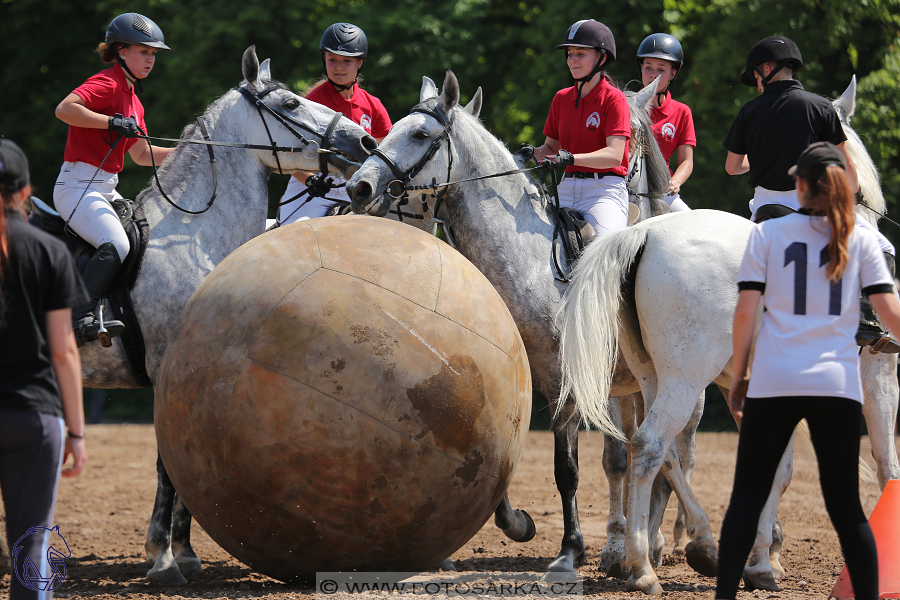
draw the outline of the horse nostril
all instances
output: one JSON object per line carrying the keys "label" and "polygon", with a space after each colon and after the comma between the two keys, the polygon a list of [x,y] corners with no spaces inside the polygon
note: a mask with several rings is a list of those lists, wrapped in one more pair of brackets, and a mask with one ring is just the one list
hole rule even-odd
{"label": "horse nostril", "polygon": [[378,147],[377,141],[370,135],[366,135],[361,140],[363,148],[369,153]]}
{"label": "horse nostril", "polygon": [[361,182],[354,186],[351,191],[351,194],[354,200],[364,201],[369,199],[372,194],[372,189],[370,185],[366,182]]}

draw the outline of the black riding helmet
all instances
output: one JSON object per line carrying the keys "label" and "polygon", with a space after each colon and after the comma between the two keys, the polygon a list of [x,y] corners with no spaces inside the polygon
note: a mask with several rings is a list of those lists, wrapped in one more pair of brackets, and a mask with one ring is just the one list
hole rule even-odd
{"label": "black riding helmet", "polygon": [[[600,57],[591,72],[586,76],[575,80],[580,83],[576,100],[576,108],[581,97],[581,90],[586,82],[616,59],[616,49],[614,36],[608,27],[604,24],[591,19],[577,21],[568,28],[563,42],[555,47],[558,49],[565,49],[571,47],[593,48],[600,52]],[[602,59],[606,55],[606,62]]]}
{"label": "black riding helmet", "polygon": [[338,55],[363,59],[367,57],[368,46],[366,36],[362,29],[350,23],[335,23],[327,28],[321,39],[319,47],[322,52],[327,51]]}
{"label": "black riding helmet", "polygon": [[352,89],[359,79],[355,79],[348,85],[340,85],[328,78],[325,62],[325,51],[338,55],[362,59],[367,58],[368,45],[366,36],[362,29],[350,23],[335,23],[328,27],[322,36],[319,47],[322,54],[322,64],[323,72],[331,85],[338,91]]}
{"label": "black riding helmet", "polygon": [[109,45],[116,42],[132,45],[137,44],[165,50],[171,49],[164,42],[164,37],[160,28],[150,19],[137,13],[125,13],[114,18],[109,25],[106,32],[105,42]]}
{"label": "black riding helmet", "polygon": [[761,40],[754,45],[748,56],[745,69],[740,78],[741,83],[753,87],[757,85],[754,73],[760,64],[767,62],[777,62],[780,66],[763,80],[763,86],[779,70],[784,67],[788,67],[795,73],[801,70],[803,66],[803,61],[799,49],[795,43],[787,37],[779,36],[771,36]]}
{"label": "black riding helmet", "polygon": [[655,33],[646,37],[639,46],[637,53],[637,62],[641,66],[644,58],[654,58],[668,61],[674,63],[674,70],[680,71],[684,58],[683,48],[678,40],[674,37],[668,34],[662,33]]}

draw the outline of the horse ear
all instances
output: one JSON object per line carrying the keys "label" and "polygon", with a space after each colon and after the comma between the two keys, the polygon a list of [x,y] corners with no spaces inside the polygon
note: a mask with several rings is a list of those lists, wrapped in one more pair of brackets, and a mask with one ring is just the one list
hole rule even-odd
{"label": "horse ear", "polygon": [[436,97],[440,94],[437,87],[433,80],[426,76],[423,76],[423,81],[421,90],[420,95],[420,103],[430,98]]}
{"label": "horse ear", "polygon": [[259,69],[259,80],[272,80],[271,71],[270,60],[271,59],[267,58],[260,64]]}
{"label": "horse ear", "polygon": [[854,74],[849,85],[840,98],[836,99],[833,104],[842,122],[849,124],[851,118],[855,111],[856,81]]}
{"label": "horse ear", "polygon": [[260,65],[255,50],[255,45],[251,45],[244,51],[242,62],[242,71],[245,79],[250,87],[259,88],[259,77]]}
{"label": "horse ear", "polygon": [[465,107],[466,111],[473,115],[473,116],[478,117],[482,108],[482,88],[479,86],[474,95],[470,101]]}
{"label": "horse ear", "polygon": [[447,69],[443,87],[441,94],[441,101],[444,111],[448,112],[458,105],[460,93],[458,81],[454,74],[451,70]]}
{"label": "horse ear", "polygon": [[636,108],[645,112],[648,112],[651,106],[651,102],[658,88],[659,79],[663,76],[661,75],[649,84],[633,95],[633,103]]}

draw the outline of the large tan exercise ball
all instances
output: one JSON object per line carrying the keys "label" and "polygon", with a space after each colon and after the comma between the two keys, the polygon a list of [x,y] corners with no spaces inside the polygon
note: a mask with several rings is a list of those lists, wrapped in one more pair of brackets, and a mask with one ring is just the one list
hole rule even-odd
{"label": "large tan exercise ball", "polygon": [[485,523],[505,493],[523,449],[530,418],[531,378],[523,343],[505,304],[482,274],[453,248],[415,228],[386,219],[349,216],[309,220],[274,230],[246,243],[216,267],[190,299],[173,330],[157,381],[155,419],[159,452],[177,491],[202,528],[229,553],[256,570],[282,581],[311,579],[317,571],[421,571],[436,566],[467,542]]}

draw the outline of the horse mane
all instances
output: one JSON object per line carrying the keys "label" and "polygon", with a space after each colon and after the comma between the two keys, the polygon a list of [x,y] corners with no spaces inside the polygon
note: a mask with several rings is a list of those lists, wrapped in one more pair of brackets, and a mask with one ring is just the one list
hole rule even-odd
{"label": "horse mane", "polygon": [[[624,93],[629,105],[631,116],[631,127],[632,131],[631,144],[640,144],[640,148],[632,148],[632,151],[641,151],[645,153],[647,173],[648,191],[653,209],[653,214],[659,214],[670,211],[661,200],[668,190],[670,174],[668,162],[660,150],[652,129],[652,122],[648,113],[635,105],[634,98],[637,92],[625,90]],[[640,132],[640,138],[636,140],[635,131]],[[662,205],[666,208],[662,210],[658,205]]]}
{"label": "horse mane", "polygon": [[873,210],[869,210],[863,206],[856,206],[857,213],[875,226],[882,215],[886,213],[886,204],[880,184],[880,178],[875,164],[858,135],[849,124],[842,120],[841,124],[847,139],[845,147],[856,169],[860,188],[866,205]]}

